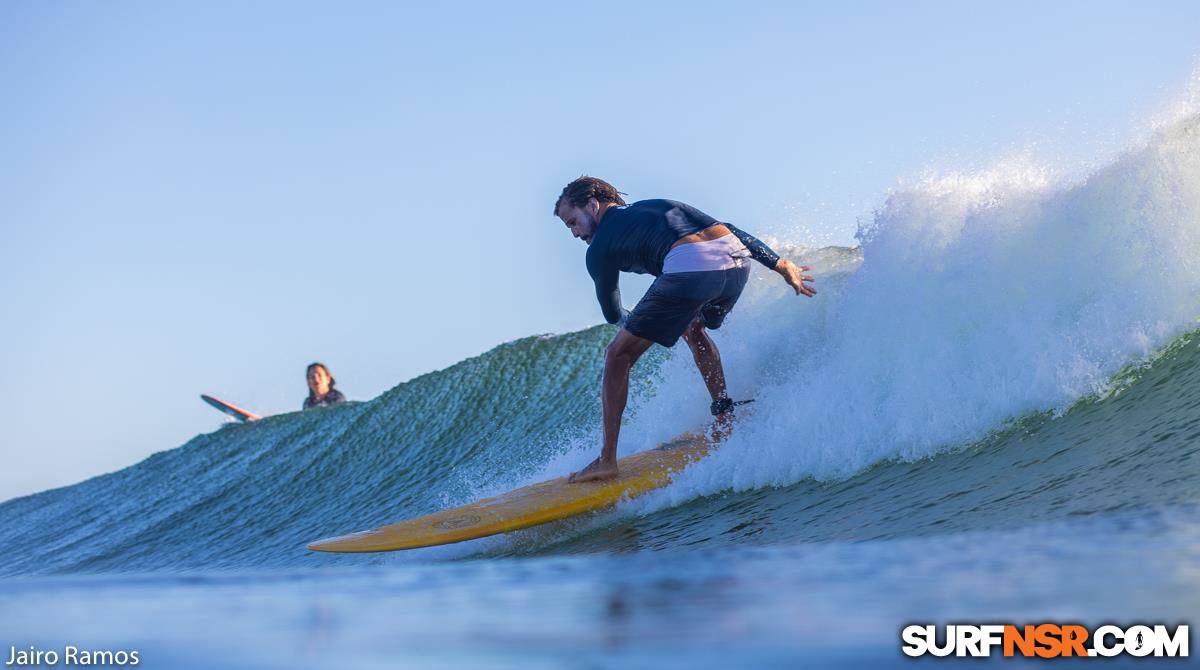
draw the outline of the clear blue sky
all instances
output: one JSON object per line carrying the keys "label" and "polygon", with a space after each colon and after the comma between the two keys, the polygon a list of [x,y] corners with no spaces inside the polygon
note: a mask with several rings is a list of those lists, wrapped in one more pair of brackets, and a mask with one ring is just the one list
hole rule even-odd
{"label": "clear blue sky", "polygon": [[852,243],[857,217],[868,215],[897,181],[923,171],[976,167],[1006,153],[1031,148],[1064,165],[1111,151],[1143,128],[1147,116],[1182,94],[1200,52],[1200,6],[1195,3],[734,3],[50,2],[9,0],[0,4],[0,356],[7,386],[0,409],[0,500],[110,471],[217,427],[221,417],[196,399],[206,391],[265,414],[296,410],[304,397],[304,365],[326,360],[351,399],[369,399],[397,383],[526,334],[574,330],[601,320],[582,263],[584,249],[550,214],[563,183],[584,172],[608,178],[634,198],[673,196],[759,234],[810,244]]}

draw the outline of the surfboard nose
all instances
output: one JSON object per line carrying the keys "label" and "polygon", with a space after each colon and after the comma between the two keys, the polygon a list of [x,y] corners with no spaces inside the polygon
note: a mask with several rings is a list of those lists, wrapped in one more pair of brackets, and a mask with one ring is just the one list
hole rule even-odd
{"label": "surfboard nose", "polygon": [[373,536],[378,536],[382,533],[378,529],[357,532],[346,535],[317,540],[307,545],[308,549],[314,551],[346,553],[344,552],[364,552],[381,551],[369,540]]}

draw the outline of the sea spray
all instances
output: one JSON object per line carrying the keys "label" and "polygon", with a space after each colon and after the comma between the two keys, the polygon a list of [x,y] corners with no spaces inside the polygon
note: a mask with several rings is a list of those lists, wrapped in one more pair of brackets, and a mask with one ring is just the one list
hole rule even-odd
{"label": "sea spray", "polygon": [[[1200,117],[1191,116],[1157,132],[1153,137],[1082,180],[1061,181],[1048,169],[1015,161],[978,174],[931,177],[892,193],[859,234],[863,266],[811,301],[798,300],[776,282],[759,282],[719,340],[734,393],[751,393],[760,400],[725,449],[681,476],[675,490],[658,496],[661,506],[719,490],[789,485],[808,477],[841,479],[883,460],[920,458],[973,442],[1012,419],[1038,410],[1059,409],[1098,389],[1125,364],[1147,355],[1196,323],[1200,302]],[[652,436],[674,402],[701,405],[699,382],[689,376],[683,351],[664,368],[664,383],[627,432]]]}

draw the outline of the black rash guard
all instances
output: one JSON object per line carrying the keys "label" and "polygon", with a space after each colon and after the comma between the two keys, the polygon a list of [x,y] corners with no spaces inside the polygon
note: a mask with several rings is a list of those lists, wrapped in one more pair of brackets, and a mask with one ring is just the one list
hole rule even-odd
{"label": "black rash guard", "polygon": [[345,396],[338,390],[331,388],[325,395],[318,398],[313,396],[310,390],[310,395],[306,398],[301,409],[306,410],[318,407],[331,406],[345,402]]}
{"label": "black rash guard", "polygon": [[719,221],[691,206],[673,200],[653,199],[608,208],[595,232],[586,255],[586,266],[595,284],[596,294],[607,323],[619,323],[623,314],[618,283],[620,271],[661,276],[664,260],[672,245],[681,238],[721,223],[745,245],[753,258],[772,270],[781,258],[763,242],[730,224]]}

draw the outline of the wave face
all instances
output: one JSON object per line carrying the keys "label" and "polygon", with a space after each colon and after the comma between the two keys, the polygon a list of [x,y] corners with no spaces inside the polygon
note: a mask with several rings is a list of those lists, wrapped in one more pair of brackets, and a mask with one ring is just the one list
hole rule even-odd
{"label": "wave face", "polygon": [[[1191,335],[1200,304],[1200,119],[1188,117],[1083,179],[1068,181],[1029,165],[1009,163],[985,173],[928,179],[893,193],[860,233],[859,249],[789,250],[818,269],[821,294],[814,301],[794,297],[770,274],[759,270],[734,314],[717,336],[734,396],[758,398],[722,450],[680,475],[672,486],[610,513],[422,555],[619,551],[725,544],[874,539],[985,529],[1194,501],[1198,469],[1193,446],[1200,432],[1200,350]],[[598,451],[600,367],[611,326],[520,340],[397,387],[371,401],[225,427],[121,471],[0,505],[0,574],[176,570],[406,559],[309,554],[305,542],[433,511],[580,467]],[[707,397],[685,349],[654,349],[637,370],[620,452],[639,451],[706,422]]]}
{"label": "wave face", "polygon": [[[303,545],[322,536],[369,527],[471,501],[475,494],[464,477],[496,478],[527,472],[599,414],[598,383],[603,352],[613,329],[604,326],[562,336],[526,338],[400,385],[372,401],[271,417],[249,424],[230,424],[122,470],[74,485],[12,500],[0,506],[0,542],[13,549],[0,558],[1,574],[196,569],[287,564],[314,560]],[[643,369],[650,372],[664,356],[658,352]],[[632,387],[649,381],[641,374]]]}

